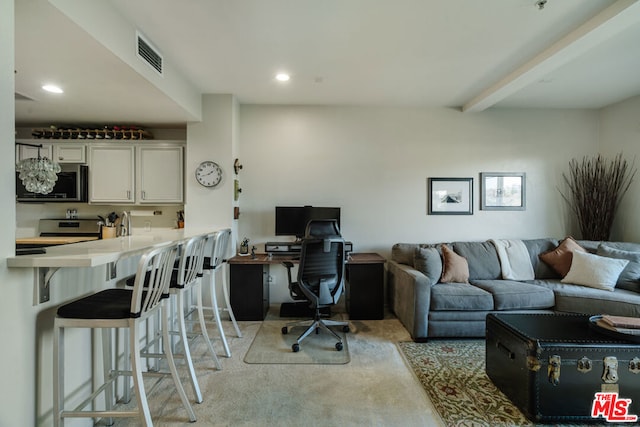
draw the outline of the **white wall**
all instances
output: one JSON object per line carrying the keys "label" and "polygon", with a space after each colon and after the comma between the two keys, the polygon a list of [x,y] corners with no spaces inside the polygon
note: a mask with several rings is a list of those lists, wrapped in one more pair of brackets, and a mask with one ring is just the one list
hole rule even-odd
{"label": "white wall", "polygon": [[[566,207],[557,190],[570,158],[597,153],[598,144],[598,112],[582,110],[498,110],[467,114],[451,109],[387,108],[241,105],[240,110],[240,157],[244,167],[241,174],[242,192],[238,239],[246,237],[263,252],[265,241],[279,240],[274,237],[274,206],[281,205],[341,206],[342,210],[342,231],[345,238],[352,241],[357,252],[376,251],[388,257],[393,244],[397,242],[430,242],[500,238],[562,237],[572,231],[567,224]],[[523,211],[479,211],[479,172],[527,172],[527,209]],[[427,177],[474,177],[474,214],[470,216],[427,216]],[[275,282],[271,288],[271,302],[287,300],[286,279],[281,269],[275,267],[270,270]]]}
{"label": "white wall", "polygon": [[[561,236],[566,232],[564,210],[557,188],[570,158],[597,153],[598,143],[597,112],[552,110],[501,110],[467,115],[451,109],[412,109],[255,106],[241,106],[240,120],[243,197],[241,201],[240,237],[246,236],[255,244],[274,239],[274,206],[290,204],[333,205],[342,207],[342,230],[345,237],[353,241],[357,250],[388,253],[394,242],[430,242],[495,238]],[[527,172],[527,209],[523,211],[479,211],[479,172]],[[427,177],[474,177],[474,214],[470,216],[427,216]]]}
{"label": "white wall", "polygon": [[[31,305],[31,285],[29,271],[8,270],[6,266],[6,257],[14,255],[15,221],[15,209],[12,203],[1,203],[0,208],[0,216],[5,224],[0,229],[0,292],[2,299],[0,313],[0,342],[2,346],[0,353],[0,364],[3,368],[0,405],[0,426],[35,425],[34,409],[35,405],[36,349],[35,336],[37,314]],[[13,200],[15,191],[14,174],[14,91],[14,0],[0,0],[0,89],[0,183],[0,199],[5,200]]]}
{"label": "white wall", "polygon": [[[600,113],[600,152],[608,158],[613,158],[620,152],[628,162],[634,162],[636,168],[640,168],[640,95],[604,109]],[[638,213],[640,206],[640,173],[637,173],[627,193],[622,200],[614,225],[611,240],[640,241],[640,224],[638,220]]]}
{"label": "white wall", "polygon": [[[235,124],[237,113],[237,103],[233,95],[204,95],[202,101],[203,122],[189,123],[187,127],[187,137],[185,169],[185,187],[186,191],[185,212],[185,221],[188,226],[222,228],[232,227],[233,219],[233,187],[234,175],[233,164],[237,141],[237,132],[235,128]],[[222,182],[214,188],[206,188],[198,184],[195,178],[195,170],[200,163],[206,160],[212,160],[219,164],[223,170]]]}

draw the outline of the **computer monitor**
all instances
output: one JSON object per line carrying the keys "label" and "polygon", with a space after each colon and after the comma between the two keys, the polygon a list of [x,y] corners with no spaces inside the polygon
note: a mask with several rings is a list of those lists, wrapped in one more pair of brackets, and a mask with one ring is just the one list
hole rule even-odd
{"label": "computer monitor", "polygon": [[275,236],[291,236],[302,237],[304,234],[304,229],[306,225],[306,211],[304,207],[290,206],[276,206],[275,211]]}
{"label": "computer monitor", "polygon": [[324,207],[302,206],[276,206],[275,211],[275,236],[294,236],[298,239],[304,237],[307,223],[313,219],[335,219],[340,227],[340,207]]}

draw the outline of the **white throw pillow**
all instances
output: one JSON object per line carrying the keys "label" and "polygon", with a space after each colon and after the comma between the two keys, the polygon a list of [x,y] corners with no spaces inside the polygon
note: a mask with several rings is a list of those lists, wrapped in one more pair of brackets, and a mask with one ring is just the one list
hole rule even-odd
{"label": "white throw pillow", "polygon": [[606,290],[613,291],[619,276],[628,263],[628,260],[619,259],[604,257],[589,253],[577,251],[573,253],[573,257],[570,269],[566,276],[560,281],[563,283],[576,284]]}

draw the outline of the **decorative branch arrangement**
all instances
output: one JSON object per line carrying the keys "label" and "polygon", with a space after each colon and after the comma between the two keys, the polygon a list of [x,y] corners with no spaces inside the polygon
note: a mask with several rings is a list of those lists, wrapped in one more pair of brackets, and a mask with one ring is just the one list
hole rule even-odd
{"label": "decorative branch arrangement", "polygon": [[621,152],[612,160],[608,160],[599,155],[594,158],[584,157],[580,163],[574,158],[569,163],[569,175],[563,174],[563,178],[569,189],[569,194],[560,193],[576,215],[582,235],[582,239],[588,240],[603,241],[609,240],[614,218],[621,200],[629,188],[635,176],[637,170],[634,165],[635,161],[631,164],[622,158]]}

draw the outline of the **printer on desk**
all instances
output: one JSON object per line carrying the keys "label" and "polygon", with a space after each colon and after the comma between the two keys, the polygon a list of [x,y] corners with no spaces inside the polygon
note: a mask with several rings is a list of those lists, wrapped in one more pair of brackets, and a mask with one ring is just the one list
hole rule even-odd
{"label": "printer on desk", "polygon": [[[301,252],[302,242],[266,242],[265,245],[265,252],[270,255],[295,255]],[[353,251],[353,246],[352,242],[345,242],[345,251],[347,255]]]}

